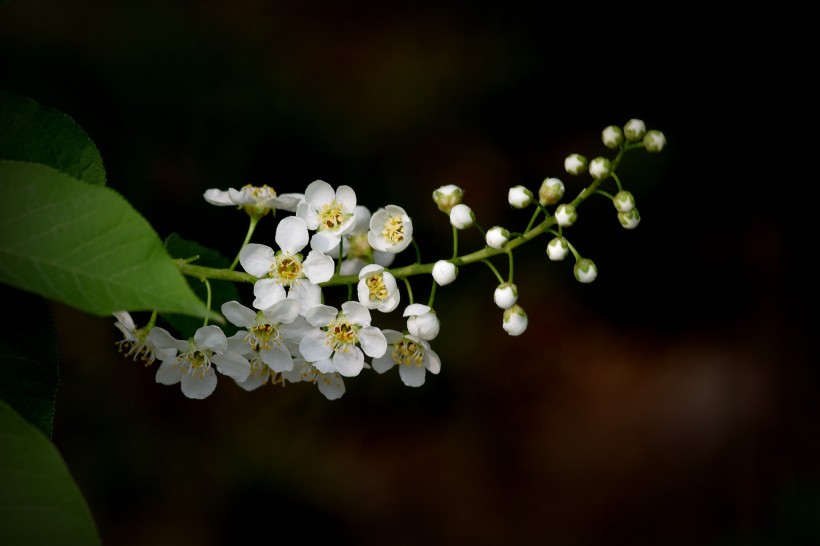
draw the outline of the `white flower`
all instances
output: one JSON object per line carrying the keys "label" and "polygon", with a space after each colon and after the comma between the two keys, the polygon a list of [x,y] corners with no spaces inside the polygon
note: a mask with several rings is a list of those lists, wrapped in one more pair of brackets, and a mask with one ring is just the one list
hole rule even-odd
{"label": "white flower", "polygon": [[340,244],[341,237],[351,231],[355,225],[355,209],[357,205],[357,199],[354,191],[351,187],[343,185],[334,190],[330,184],[321,180],[317,180],[308,185],[305,192],[305,199],[297,206],[296,215],[304,220],[308,229],[316,231],[310,240],[311,248],[324,253],[330,252]]}
{"label": "white flower", "polygon": [[368,241],[372,248],[378,251],[394,254],[401,252],[408,247],[412,240],[413,232],[413,223],[403,208],[395,205],[387,205],[386,207],[380,208],[372,215],[369,225]]}
{"label": "white flower", "polygon": [[516,185],[518,186],[511,187],[508,192],[508,201],[511,206],[520,209],[525,208],[532,203],[533,193],[527,188],[521,185]]}
{"label": "white flower", "polygon": [[517,288],[515,284],[509,283],[502,283],[495,289],[493,299],[497,306],[503,309],[507,309],[511,307],[516,303],[518,296]]}
{"label": "white flower", "polygon": [[597,180],[601,180],[605,179],[610,175],[611,169],[611,161],[607,158],[601,157],[597,157],[590,162],[589,167],[589,172],[592,177]]}
{"label": "white flower", "polygon": [[643,141],[645,148],[648,152],[660,152],[664,148],[666,141],[665,136],[662,132],[655,130],[648,130],[644,136]]}
{"label": "white flower", "polygon": [[464,194],[464,190],[458,186],[450,184],[451,185],[444,185],[433,191],[433,199],[437,206],[442,212],[449,213],[453,206],[460,203]]}
{"label": "white flower", "polygon": [[291,212],[295,211],[299,202],[304,198],[304,194],[292,193],[278,195],[274,189],[266,185],[254,186],[248,184],[239,189],[230,188],[226,191],[215,189],[207,189],[203,196],[208,203],[218,206],[235,206],[243,208],[250,214],[261,216],[278,209]]}
{"label": "white flower", "polygon": [[597,277],[597,268],[592,260],[587,258],[581,258],[576,261],[573,269],[575,277],[579,282],[586,283],[592,283]]}
{"label": "white flower", "polygon": [[233,324],[245,330],[240,330],[246,351],[257,351],[261,360],[275,372],[289,371],[293,367],[292,356],[284,342],[283,324],[291,324],[299,314],[299,303],[293,299],[282,299],[271,306],[261,311],[255,311],[235,301],[226,302],[221,308],[223,315]]}
{"label": "white flower", "polygon": [[556,208],[555,215],[556,221],[560,226],[565,227],[573,225],[577,219],[577,212],[575,207],[570,204],[561,204]]}
{"label": "white flower", "polygon": [[522,307],[516,304],[504,311],[503,316],[502,327],[510,336],[517,336],[522,334],[527,329],[528,323],[528,318]]}
{"label": "white flower", "polygon": [[440,287],[451,283],[457,278],[458,271],[454,263],[444,260],[438,260],[434,265],[432,271],[432,275],[435,281]]}
{"label": "white flower", "polygon": [[318,305],[306,310],[305,319],[315,328],[304,335],[299,345],[299,350],[306,361],[310,362],[319,372],[326,374],[337,372],[343,376],[350,377],[358,375],[364,367],[364,354],[371,357],[381,357],[386,350],[386,339],[380,329],[370,325],[371,317],[369,310],[359,302],[350,301],[343,303],[339,312],[333,307],[325,305]]}
{"label": "white flower", "polygon": [[637,227],[640,222],[641,218],[638,209],[634,208],[627,212],[618,212],[617,217],[622,226],[626,229],[633,229]]}
{"label": "white flower", "polygon": [[577,153],[572,153],[565,158],[564,163],[564,167],[566,172],[573,175],[578,175],[586,171],[587,167],[587,158]]}
{"label": "white flower", "polygon": [[630,119],[624,127],[623,131],[625,136],[628,141],[634,142],[642,140],[646,133],[646,125],[641,119]]}
{"label": "white flower", "polygon": [[635,201],[634,197],[631,192],[622,190],[615,195],[613,199],[613,203],[616,209],[620,212],[628,212],[635,207]]}
{"label": "white flower", "polygon": [[160,354],[162,362],[156,373],[156,382],[166,385],[181,383],[181,389],[186,398],[203,399],[210,395],[216,389],[217,379],[213,364],[220,373],[230,377],[236,381],[245,381],[250,373],[250,364],[247,359],[235,352],[228,350],[228,341],[223,331],[217,326],[202,326],[195,332],[194,337],[186,341],[173,338],[167,330],[159,327],[153,328],[149,335],[156,346],[162,350],[174,349]]}
{"label": "white flower", "polygon": [[564,183],[559,179],[554,177],[550,177],[545,179],[539,189],[539,200],[542,205],[552,205],[558,203],[565,193],[565,188]]}
{"label": "white flower", "polygon": [[451,225],[461,230],[471,227],[474,222],[474,214],[471,208],[464,204],[457,204],[451,208],[449,215]]}
{"label": "white flower", "polygon": [[403,316],[407,318],[407,328],[410,334],[425,340],[433,340],[438,335],[440,328],[440,323],[435,311],[426,305],[420,304],[410,304],[404,309]]}
{"label": "white flower", "polygon": [[492,248],[498,249],[502,248],[504,244],[506,244],[510,236],[510,232],[506,229],[500,226],[494,226],[487,231],[485,235],[485,243]]}
{"label": "white flower", "polygon": [[318,285],[332,278],[334,271],[334,263],[331,257],[314,250],[310,251],[307,258],[303,260],[300,252],[307,245],[309,237],[307,228],[303,219],[295,216],[291,216],[281,220],[277,226],[275,240],[281,250],[275,251],[266,245],[250,243],[240,250],[239,260],[244,270],[258,279],[254,285],[254,293],[256,297],[252,305],[258,309],[266,309],[281,299],[288,288],[287,296],[298,300],[302,305],[302,310],[319,299],[321,290]]}
{"label": "white flower", "polygon": [[155,346],[149,336],[151,328],[147,327],[143,328],[137,328],[132,316],[126,311],[112,313],[116,320],[115,327],[122,333],[124,338],[116,343],[119,351],[127,357],[131,357],[135,361],[139,359],[147,366],[151,365],[159,355],[160,350]]}
{"label": "white flower", "polygon": [[624,135],[623,131],[619,126],[611,125],[602,130],[602,140],[606,147],[613,149],[618,148],[624,141]]}
{"label": "white flower", "polygon": [[291,382],[310,382],[316,384],[320,392],[329,400],[335,400],[341,397],[345,392],[345,387],[342,376],[338,372],[326,373],[320,372],[308,362],[301,358],[294,358],[294,369],[289,372],[284,372],[280,375],[282,379]]}
{"label": "white flower", "polygon": [[563,237],[555,237],[547,244],[547,253],[551,261],[560,261],[564,259],[569,251],[568,241]]}
{"label": "white flower", "polygon": [[375,309],[387,313],[393,311],[399,304],[400,296],[395,277],[378,264],[370,264],[361,269],[358,275],[359,279],[357,290],[359,302],[369,309]]}
{"label": "white flower", "polygon": [[383,330],[389,348],[382,357],[374,358],[372,364],[373,369],[381,374],[398,364],[401,381],[408,387],[417,387],[423,385],[426,371],[435,374],[439,373],[441,366],[439,357],[430,347],[429,343],[425,340],[410,334],[405,335],[395,330]]}

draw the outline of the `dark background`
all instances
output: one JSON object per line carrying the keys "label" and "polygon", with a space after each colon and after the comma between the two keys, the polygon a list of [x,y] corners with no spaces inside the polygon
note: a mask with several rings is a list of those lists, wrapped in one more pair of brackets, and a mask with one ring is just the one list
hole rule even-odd
{"label": "dark background", "polygon": [[[412,215],[425,262],[450,255],[449,225],[430,197],[443,184],[459,184],[485,229],[497,224],[522,227],[529,216],[506,205],[507,188],[521,183],[535,191],[546,176],[559,176],[573,195],[588,181],[563,173],[566,154],[610,155],[600,142],[601,129],[637,117],[668,137],[662,154],[629,153],[618,174],[637,200],[643,223],[633,232],[621,229],[606,199],[589,199],[566,234],[582,254],[596,261],[600,277],[588,286],[573,280],[570,262],[549,262],[540,238],[517,251],[516,280],[531,325],[522,337],[506,336],[491,295],[497,282],[483,265],[464,268],[455,283],[439,289],[436,303],[443,329],[432,345],[442,358],[442,371],[417,390],[401,386],[396,370],[349,379],[345,396],[330,403],[310,384],[243,392],[223,378],[213,396],[198,402],[154,381],[154,372],[117,355],[113,320],[52,305],[61,343],[61,382],[56,403],[54,440],[90,505],[106,545],[215,544],[280,541],[294,530],[300,537],[346,544],[779,545],[820,543],[820,479],[816,355],[813,321],[813,247],[799,178],[763,175],[766,158],[786,163],[799,159],[775,153],[772,142],[797,141],[784,127],[793,116],[792,91],[781,88],[780,108],[766,109],[777,83],[771,49],[733,37],[728,21],[671,11],[659,18],[648,6],[639,22],[578,4],[534,10],[499,4],[416,3],[398,8],[375,3],[187,2],[13,1],[0,5],[0,86],[71,115],[101,151],[110,187],[122,193],[163,237],[174,232],[233,256],[244,235],[246,218],[231,209],[212,207],[200,197],[206,189],[268,184],[280,192],[301,192],[314,179],[351,186],[369,208],[398,203]],[[254,240],[272,243],[274,222],[262,223]],[[476,231],[459,239],[464,251],[483,246]],[[430,285],[415,281],[416,300],[425,302]]]}

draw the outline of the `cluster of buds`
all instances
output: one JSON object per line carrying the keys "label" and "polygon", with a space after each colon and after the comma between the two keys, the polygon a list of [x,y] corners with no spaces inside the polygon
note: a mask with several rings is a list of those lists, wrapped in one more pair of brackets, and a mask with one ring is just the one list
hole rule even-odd
{"label": "cluster of buds", "polygon": [[[245,212],[251,218],[248,233],[232,265],[227,270],[213,270],[212,278],[226,279],[226,273],[237,273],[236,281],[252,282],[254,299],[249,306],[234,300],[221,303],[220,314],[238,330],[229,336],[219,326],[206,323],[187,339],[177,339],[169,330],[156,324],[157,312],[139,329],[129,312],[115,313],[116,326],[124,337],[117,343],[125,354],[148,364],[159,361],[155,381],[165,385],[180,385],[184,396],[200,400],[215,392],[218,375],[225,375],[248,392],[267,384],[313,382],[327,399],[337,399],[345,393],[345,380],[371,369],[381,374],[396,366],[404,386],[423,386],[427,373],[439,374],[442,363],[430,344],[439,336],[440,323],[434,306],[436,287],[454,283],[461,268],[476,262],[486,263],[499,282],[491,297],[502,312],[501,328],[510,335],[519,336],[527,330],[528,320],[513,279],[513,249],[546,233],[554,235],[545,248],[550,261],[564,260],[570,252],[575,256],[574,276],[581,283],[593,282],[599,273],[593,261],[580,255],[562,232],[578,220],[577,207],[592,194],[602,194],[613,201],[622,227],[633,230],[640,221],[632,194],[624,190],[615,171],[624,153],[638,147],[654,153],[664,148],[665,138],[660,131],[648,131],[641,120],[632,119],[624,127],[608,126],[602,133],[604,145],[618,152],[614,159],[569,154],[564,163],[565,172],[576,177],[588,172],[593,181],[573,200],[565,200],[566,186],[559,177],[546,177],[536,192],[520,184],[508,189],[508,204],[516,209],[534,208],[526,228],[519,233],[498,225],[484,231],[472,210],[464,201],[466,190],[450,183],[433,191],[434,204],[448,217],[453,237],[453,256],[423,265],[417,251],[415,264],[391,268],[397,255],[417,243],[413,236],[413,221],[403,207],[391,204],[373,211],[358,203],[355,191],[345,184],[335,188],[321,179],[310,183],[303,193],[278,194],[269,186],[206,190],[204,199],[215,206],[230,206]],[[482,232],[486,246],[470,253],[458,254],[458,232],[472,228]],[[250,240],[259,221],[265,217],[278,215],[273,246]],[[428,301],[416,304],[408,279],[417,275],[433,277]],[[391,313],[400,308],[405,321],[403,331],[377,327],[373,315]],[[346,285],[348,296],[337,306],[327,304],[326,290]],[[509,256],[509,273],[504,279],[488,258],[501,254]],[[611,179],[618,188],[614,196],[599,187]],[[197,267],[196,276],[207,283],[209,268]],[[180,262],[181,272],[186,273],[187,262]],[[405,291],[400,290],[399,280],[405,280]]]}

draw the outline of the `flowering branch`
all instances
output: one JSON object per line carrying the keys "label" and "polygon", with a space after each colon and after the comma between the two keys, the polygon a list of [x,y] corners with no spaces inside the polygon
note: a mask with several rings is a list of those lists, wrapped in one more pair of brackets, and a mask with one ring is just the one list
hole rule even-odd
{"label": "flowering branch", "polygon": [[[440,325],[434,306],[437,287],[455,282],[461,268],[483,261],[499,281],[492,300],[502,311],[502,328],[511,336],[523,335],[529,323],[514,282],[514,250],[544,234],[554,235],[545,247],[549,260],[560,261],[570,254],[575,258],[574,275],[579,282],[590,283],[598,276],[597,266],[567,241],[563,230],[577,222],[579,205],[596,193],[611,199],[624,229],[634,229],[640,221],[633,194],[625,190],[616,171],[626,153],[635,149],[660,152],[666,143],[662,132],[648,129],[640,119],[632,119],[622,127],[609,126],[602,131],[603,145],[617,152],[614,158],[597,157],[591,160],[575,152],[565,158],[564,169],[574,177],[588,172],[593,180],[574,198],[564,202],[565,186],[560,178],[547,177],[535,193],[521,184],[508,189],[508,203],[515,209],[535,208],[523,232],[513,233],[501,225],[484,230],[472,209],[463,201],[465,190],[455,185],[442,186],[433,192],[433,200],[452,226],[452,257],[422,264],[420,248],[413,235],[413,222],[402,207],[389,204],[373,213],[357,203],[355,191],[346,185],[335,188],[320,179],[308,185],[305,193],[278,194],[268,186],[206,191],[204,197],[210,204],[241,208],[251,217],[251,225],[234,261],[227,270],[194,264],[196,257],[175,262],[182,274],[204,281],[208,290],[208,308],[212,304],[208,279],[253,284],[252,308],[235,301],[221,302],[222,315],[240,330],[229,338],[218,326],[203,325],[188,339],[178,340],[167,330],[152,323],[139,330],[128,314],[116,313],[117,326],[127,338],[120,345],[129,354],[162,361],[155,380],[168,385],[180,383],[183,393],[190,398],[205,398],[215,390],[217,371],[232,378],[241,387],[249,391],[268,383],[313,382],[328,399],[339,398],[345,391],[344,379],[357,376],[366,368],[382,373],[397,365],[402,382],[410,387],[423,385],[426,373],[439,374],[441,362],[429,343],[439,335]],[[402,298],[397,281],[402,280],[408,303],[403,310],[407,327],[401,332],[372,325],[373,313],[390,313],[397,309]],[[250,241],[257,223],[266,215],[275,216],[277,211],[293,213],[277,221],[274,247]],[[410,277],[431,274],[433,282],[427,305],[414,303]],[[476,228],[486,243],[482,248],[459,256],[459,231]],[[347,285],[347,300],[338,308],[325,304],[323,289]],[[413,244],[416,263],[392,268],[394,257]],[[489,259],[504,253],[509,258],[506,281]],[[600,187],[611,178],[617,190],[613,195]]]}

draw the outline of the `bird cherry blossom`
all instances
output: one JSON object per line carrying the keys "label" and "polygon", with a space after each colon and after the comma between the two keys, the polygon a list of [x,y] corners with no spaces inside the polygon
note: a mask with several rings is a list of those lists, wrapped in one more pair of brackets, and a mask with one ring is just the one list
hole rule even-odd
{"label": "bird cherry blossom", "polygon": [[266,245],[255,243],[249,243],[240,251],[239,260],[245,271],[259,278],[254,284],[255,299],[252,305],[258,309],[265,309],[282,299],[284,294],[300,302],[300,311],[320,301],[321,293],[318,284],[330,279],[334,272],[333,258],[315,250],[311,250],[306,259],[302,259],[301,251],[307,246],[310,237],[304,219],[294,216],[290,216],[282,219],[276,227],[275,241],[281,250],[277,251]]}
{"label": "bird cherry blossom", "polygon": [[320,252],[327,253],[332,251],[340,244],[342,236],[350,232],[355,226],[355,209],[357,205],[357,199],[354,191],[351,187],[343,185],[334,190],[330,184],[321,180],[316,180],[307,186],[304,200],[297,205],[296,216],[304,220],[308,229],[315,232],[310,241],[311,248]]}
{"label": "bird cherry blossom", "polygon": [[250,373],[250,362],[237,352],[229,351],[227,337],[219,326],[211,325],[199,328],[191,339],[185,340],[176,340],[165,328],[153,327],[149,335],[153,342],[160,350],[158,357],[163,361],[156,373],[156,382],[166,385],[181,384],[181,390],[186,397],[194,399],[204,399],[214,392],[217,384],[217,378],[214,367],[221,373],[237,381],[244,381]]}
{"label": "bird cherry blossom", "polygon": [[385,329],[383,332],[387,341],[388,349],[383,356],[373,359],[372,368],[378,373],[383,373],[398,364],[401,381],[407,386],[412,387],[418,387],[424,384],[426,371],[435,374],[439,373],[441,366],[440,358],[431,348],[427,341],[411,334],[406,334],[390,329]]}
{"label": "bird cherry blossom", "polygon": [[305,360],[309,362],[320,372],[326,374],[336,372],[346,377],[357,376],[364,367],[364,355],[371,357],[381,357],[386,350],[386,338],[380,329],[370,325],[371,319],[370,311],[359,302],[348,301],[342,304],[340,311],[333,307],[322,304],[309,308],[305,314],[305,319],[315,328],[303,336],[298,348]]}

